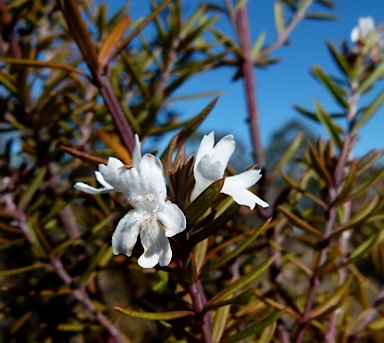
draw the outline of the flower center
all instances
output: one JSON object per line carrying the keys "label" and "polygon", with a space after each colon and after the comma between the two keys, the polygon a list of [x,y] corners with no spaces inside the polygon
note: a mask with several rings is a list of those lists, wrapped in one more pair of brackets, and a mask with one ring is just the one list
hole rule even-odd
{"label": "flower center", "polygon": [[159,207],[157,202],[156,199],[153,194],[148,194],[144,196],[140,195],[139,195],[134,198],[135,207],[140,210],[146,212],[151,212],[154,216],[158,210]]}

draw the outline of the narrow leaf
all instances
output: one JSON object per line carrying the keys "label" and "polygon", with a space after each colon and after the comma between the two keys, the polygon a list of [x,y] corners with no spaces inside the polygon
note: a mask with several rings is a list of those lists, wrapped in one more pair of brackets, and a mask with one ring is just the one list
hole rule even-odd
{"label": "narrow leaf", "polygon": [[105,144],[111,149],[112,149],[115,154],[126,164],[130,165],[132,162],[130,154],[126,148],[110,135],[106,132],[103,130],[98,130],[98,134]]}
{"label": "narrow leaf", "polygon": [[0,276],[6,276],[24,273],[32,270],[41,268],[45,267],[43,263],[38,262],[29,266],[21,267],[12,269],[4,270],[0,270]]}
{"label": "narrow leaf", "polygon": [[75,0],[59,0],[68,28],[75,40],[89,68],[93,74],[97,73],[99,65],[96,50],[90,36],[88,29],[83,20],[78,6]]}
{"label": "narrow leaf", "polygon": [[275,257],[272,257],[259,265],[248,274],[244,275],[237,280],[231,283],[225,287],[220,291],[209,301],[208,305],[210,306],[216,304],[220,301],[224,300],[231,296],[236,292],[242,289],[247,286],[251,283],[254,282],[263,275],[273,262],[275,259]]}
{"label": "narrow leaf", "polygon": [[371,117],[378,111],[383,104],[384,102],[384,91],[381,91],[375,99],[367,106],[361,111],[361,115],[360,119],[357,120],[353,126],[353,131],[356,132],[365,124],[366,124]]}
{"label": "narrow leaf", "polygon": [[18,202],[18,206],[20,210],[24,210],[28,205],[33,196],[40,186],[44,179],[47,169],[46,167],[42,167],[37,171],[35,176],[31,183],[23,194],[19,203]]}
{"label": "narrow leaf", "polygon": [[384,230],[380,230],[380,231],[376,233],[377,234],[371,236],[356,248],[353,251],[349,258],[348,264],[353,262],[359,259],[369,252],[371,251],[371,250],[375,245],[380,243],[384,238]]}
{"label": "narrow leaf", "polygon": [[137,311],[129,309],[119,307],[115,306],[114,309],[128,316],[132,317],[145,319],[150,320],[169,320],[176,319],[188,316],[193,316],[196,314],[192,311],[186,311],[188,310],[183,311],[163,312],[162,313],[148,312]]}
{"label": "narrow leaf", "polygon": [[128,14],[125,14],[112,29],[105,38],[102,43],[98,55],[98,59],[101,66],[105,66],[108,62],[110,56],[111,56],[112,52],[124,35],[129,24],[130,18]]}
{"label": "narrow leaf", "polygon": [[202,273],[206,273],[210,271],[215,270],[226,264],[231,260],[235,258],[243,252],[249,245],[253,243],[258,236],[266,229],[272,218],[268,220],[262,225],[258,228],[246,239],[233,250],[229,253],[225,255],[219,260],[210,264],[207,268],[203,268]]}
{"label": "narrow leaf", "polygon": [[211,111],[217,102],[219,98],[216,98],[210,102],[198,115],[190,120],[182,130],[179,134],[178,144],[178,148],[179,147],[195,132],[198,127]]}
{"label": "narrow leaf", "polygon": [[332,295],[328,298],[321,304],[312,310],[310,316],[311,319],[314,319],[320,316],[326,312],[330,309],[338,305],[342,300],[344,295],[349,292],[348,291],[352,280],[351,276],[344,284],[334,291]]}
{"label": "narrow leaf", "polygon": [[150,22],[157,17],[162,10],[172,1],[170,0],[165,0],[161,3],[155,8],[151,12],[145,19],[140,22],[129,36],[124,39],[116,49],[110,59],[111,60],[115,59],[125,48]]}
{"label": "narrow leaf", "polygon": [[188,230],[192,228],[194,223],[198,220],[203,213],[211,206],[218,196],[224,184],[225,178],[223,178],[218,180],[213,183],[207,188],[188,206],[184,212],[187,220]]}
{"label": "narrow leaf", "polygon": [[52,62],[41,61],[26,59],[9,58],[1,56],[0,57],[0,61],[3,61],[7,63],[29,67],[59,69],[64,70],[85,76],[86,74],[82,71],[71,66],[67,64],[64,64]]}
{"label": "narrow leaf", "polygon": [[341,70],[348,78],[355,79],[357,78],[359,74],[349,63],[345,56],[337,51],[337,49],[331,41],[327,41],[327,45],[332,57]]}
{"label": "narrow leaf", "polygon": [[327,114],[320,104],[320,103],[316,101],[315,100],[314,105],[316,109],[316,114],[319,120],[323,125],[328,132],[334,144],[339,148],[341,148],[342,144],[342,140],[340,136],[342,129],[333,122],[331,116]]}
{"label": "narrow leaf", "polygon": [[332,232],[332,236],[335,236],[348,229],[350,229],[357,225],[358,225],[366,220],[371,214],[375,209],[380,199],[380,195],[375,195],[370,202],[363,207],[348,221],[340,225]]}
{"label": "narrow leaf", "polygon": [[210,236],[225,225],[230,218],[237,212],[239,208],[238,204],[234,202],[233,198],[227,195],[227,198],[223,201],[221,203],[215,210],[213,214],[215,216],[211,219],[210,223],[200,230],[191,234],[189,241],[190,245],[193,246],[203,240]]}
{"label": "narrow leaf", "polygon": [[337,102],[340,104],[342,108],[348,108],[348,103],[346,100],[346,93],[344,89],[338,86],[332,78],[326,74],[320,66],[315,66],[312,71],[313,73],[319,81],[323,83],[330,92]]}
{"label": "narrow leaf", "polygon": [[212,327],[212,331],[211,335],[213,343],[214,342],[220,342],[226,326],[230,309],[230,306],[223,306],[219,308],[218,308],[215,315],[214,320]]}
{"label": "narrow leaf", "polygon": [[100,164],[107,164],[107,160],[103,159],[99,157],[90,155],[86,153],[79,151],[76,150],[72,148],[64,146],[60,146],[59,149],[67,152],[83,161],[95,163]]}
{"label": "narrow leaf", "polygon": [[277,30],[279,34],[285,29],[285,20],[283,2],[280,0],[276,0],[274,4],[274,11],[275,25]]}
{"label": "narrow leaf", "polygon": [[232,343],[237,342],[253,335],[260,332],[277,321],[277,319],[281,316],[282,312],[275,312],[260,320],[241,331],[226,338],[221,342],[224,343]]}
{"label": "narrow leaf", "polygon": [[306,232],[313,234],[320,238],[322,237],[322,233],[317,229],[308,223],[308,222],[301,218],[296,215],[284,207],[282,206],[278,206],[278,208],[287,218],[293,225],[305,231]]}
{"label": "narrow leaf", "polygon": [[273,178],[275,175],[279,173],[280,169],[282,169],[288,161],[290,161],[292,157],[300,146],[301,145],[304,133],[305,132],[301,131],[287,148],[283,154],[275,164],[270,170],[268,174],[268,178]]}
{"label": "narrow leaf", "polygon": [[383,77],[384,75],[384,61],[382,61],[365,79],[360,85],[356,92],[359,93],[363,93],[367,91],[378,79]]}

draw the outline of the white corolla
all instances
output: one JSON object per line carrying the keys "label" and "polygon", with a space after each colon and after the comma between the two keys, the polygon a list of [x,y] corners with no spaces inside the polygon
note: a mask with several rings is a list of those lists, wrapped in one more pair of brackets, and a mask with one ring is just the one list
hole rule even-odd
{"label": "white corolla", "polygon": [[[195,185],[192,191],[190,199],[192,201],[206,189],[209,185],[223,177],[229,160],[235,149],[236,145],[232,135],[228,135],[223,138],[214,146],[214,134],[212,131],[209,135],[205,135],[202,140],[195,159],[194,170]],[[257,204],[265,208],[270,205],[248,190],[252,186],[261,178],[260,170],[249,170],[237,175],[226,177],[221,192],[231,196],[238,204],[247,206],[253,209]]]}
{"label": "white corolla", "polygon": [[97,180],[104,188],[97,189],[81,182],[75,184],[74,187],[89,194],[98,194],[115,191],[123,193],[133,208],[119,222],[112,238],[112,245],[114,254],[123,253],[130,257],[139,235],[144,252],[137,261],[142,268],[151,268],[158,264],[165,267],[171,262],[172,254],[169,242],[167,237],[171,237],[183,231],[186,227],[186,218],[181,209],[175,204],[166,200],[167,195],[161,160],[150,154],[141,155],[141,144],[136,134],[136,144],[132,158],[132,166],[126,167],[120,160],[110,157],[107,165],[99,164],[99,171],[95,172]]}

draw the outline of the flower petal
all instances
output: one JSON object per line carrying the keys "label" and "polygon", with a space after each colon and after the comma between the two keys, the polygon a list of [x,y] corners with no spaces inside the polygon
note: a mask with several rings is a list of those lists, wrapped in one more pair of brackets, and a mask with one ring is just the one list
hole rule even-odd
{"label": "flower petal", "polygon": [[117,191],[122,191],[120,186],[119,173],[121,169],[125,170],[126,169],[122,168],[124,165],[121,161],[116,158],[110,157],[108,161],[107,165],[100,164],[99,166],[99,170],[105,181],[109,184]]}
{"label": "flower petal", "polygon": [[89,194],[101,194],[108,193],[114,191],[114,189],[111,185],[110,187],[112,188],[95,188],[89,185],[82,182],[78,182],[74,184],[74,188],[75,188]]}
{"label": "flower petal", "polygon": [[140,164],[141,158],[141,143],[138,135],[136,133],[135,138],[136,145],[133,151],[132,158],[132,163],[134,166],[138,166]]}
{"label": "flower petal", "polygon": [[161,266],[167,266],[170,262],[172,257],[172,253],[169,242],[164,233],[164,230],[160,226],[156,220],[151,220],[150,222],[144,224],[150,224],[146,228],[141,230],[140,235],[141,242],[144,248],[144,253],[139,257],[138,264],[143,268],[150,268],[154,267],[157,263]]}
{"label": "flower petal", "polygon": [[126,254],[128,257],[131,256],[132,251],[136,243],[137,239],[142,223],[133,210],[131,210],[120,220],[114,233],[112,237],[112,243],[113,251],[115,255],[122,253]]}
{"label": "flower petal", "polygon": [[256,203],[264,208],[270,205],[264,201],[248,190],[247,189],[256,183],[261,177],[260,170],[251,170],[240,174],[226,178],[221,192],[222,193],[232,196],[235,202],[236,202],[240,205],[244,205],[250,207],[252,210],[255,206]]}
{"label": "flower petal", "polygon": [[195,199],[210,185],[217,180],[223,177],[225,169],[225,166],[222,165],[220,161],[213,162],[209,156],[205,154],[194,170],[195,184],[193,189],[191,193],[190,200],[192,201]]}
{"label": "flower petal", "polygon": [[165,237],[171,237],[183,231],[186,227],[186,219],[184,214],[182,210],[175,204],[168,201],[162,205],[162,210],[157,213],[157,218],[162,224],[165,231]]}
{"label": "flower petal", "polygon": [[257,183],[258,180],[262,177],[261,172],[261,170],[249,170],[240,174],[232,176],[227,177],[226,180],[231,180],[229,181],[238,187],[244,188],[248,188],[252,186]]}
{"label": "flower petal", "polygon": [[208,135],[204,135],[204,136],[200,144],[195,160],[195,168],[197,165],[201,160],[203,156],[208,155],[210,156],[212,154],[214,143],[214,132],[212,132]]}
{"label": "flower petal", "polygon": [[138,196],[147,197],[148,195],[152,195],[154,199],[154,204],[158,205],[164,203],[167,193],[163,173],[162,165],[159,159],[150,154],[147,154],[142,157],[140,164],[128,170],[125,169],[120,171],[119,175],[120,177],[119,181],[120,187],[130,204],[135,207],[135,200]]}
{"label": "flower petal", "polygon": [[233,135],[228,135],[224,137],[215,145],[215,146],[213,150],[212,157],[213,161],[220,161],[224,168],[225,169],[228,164],[229,160],[235,149],[236,145]]}

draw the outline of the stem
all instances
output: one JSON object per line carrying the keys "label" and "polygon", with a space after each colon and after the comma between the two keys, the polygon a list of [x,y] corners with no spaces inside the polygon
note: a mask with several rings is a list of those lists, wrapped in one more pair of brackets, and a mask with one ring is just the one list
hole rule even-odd
{"label": "stem", "polygon": [[[82,303],[91,311],[102,326],[107,329],[110,335],[115,341],[117,343],[125,343],[129,342],[122,334],[114,324],[110,322],[106,316],[95,307],[90,298],[85,288],[77,288],[72,290],[72,293],[76,300]],[[68,285],[73,285],[73,280],[72,278],[65,269],[60,259],[56,256],[51,258],[51,262],[50,264],[52,268],[61,279]]]}
{"label": "stem", "polygon": [[135,145],[135,140],[133,132],[121,108],[118,100],[109,82],[106,77],[99,72],[98,72],[93,75],[96,82],[95,83],[96,87],[98,88],[107,108],[110,113],[124,145],[127,149],[132,156]]}
{"label": "stem", "polygon": [[299,22],[304,19],[307,9],[311,6],[314,1],[315,0],[308,0],[301,8],[300,10],[296,12],[294,16],[287,26],[280,32],[279,33],[277,40],[272,44],[266,48],[262,50],[260,54],[256,60],[261,60],[273,51],[280,47],[281,45],[285,43],[287,39]]}
{"label": "stem", "polygon": [[245,93],[250,131],[254,153],[254,157],[259,167],[264,168],[266,163],[264,152],[262,147],[259,121],[259,113],[257,104],[255,75],[253,69],[253,62],[251,56],[251,46],[250,37],[247,8],[245,4],[240,7],[236,14],[236,25],[242,58],[241,66],[244,78]]}
{"label": "stem", "polygon": [[[354,81],[351,85],[351,95],[349,98],[349,105],[347,113],[348,127],[348,131],[345,136],[333,177],[334,181],[334,185],[330,187],[328,193],[329,203],[331,204],[336,200],[342,189],[345,177],[349,171],[348,162],[350,161],[352,149],[355,141],[355,133],[351,131],[353,122],[357,113],[357,104],[360,96],[356,91],[358,84]],[[320,282],[320,277],[314,273],[310,280],[311,287],[302,319],[300,323],[295,342],[300,343],[303,341],[305,333],[309,325],[310,319],[310,315],[316,296],[316,292]],[[332,231],[337,215],[337,207],[331,205],[326,212],[327,221],[326,222],[323,241],[327,242]],[[331,316],[329,324],[325,334],[325,338],[327,342],[336,342],[337,332],[336,326],[340,311],[335,310]],[[349,249],[349,244],[350,232],[346,231],[340,235],[339,246],[344,256],[347,256]],[[325,244],[315,264],[314,271],[325,262],[328,244]],[[343,204],[344,208],[344,217],[341,219],[344,223],[350,219],[351,207],[352,203],[349,201]],[[347,276],[347,267],[338,269],[338,286],[342,285],[345,281]]]}
{"label": "stem", "polygon": [[124,145],[132,156],[135,145],[135,141],[133,132],[121,108],[118,100],[113,91],[112,87],[107,78],[103,67],[100,63],[95,47],[88,29],[84,22],[78,5],[75,0],[65,0],[67,1],[56,0],[61,9],[69,29],[92,75],[94,85],[98,88],[107,108],[111,115],[121,139]]}
{"label": "stem", "polygon": [[198,280],[193,284],[189,286],[189,292],[192,298],[195,311],[199,319],[205,343],[212,343],[211,329],[213,321],[210,312],[204,311],[207,301],[205,294],[200,281]]}
{"label": "stem", "polygon": [[[347,116],[348,124],[348,131],[345,138],[340,158],[336,170],[340,178],[338,181],[340,184],[339,189],[341,190],[343,179],[350,169],[347,164],[352,157],[351,155],[356,136],[352,131],[353,123],[357,114],[357,105],[360,98],[360,94],[356,92],[359,86],[358,82],[354,81],[349,85],[351,89],[348,103],[349,105]],[[337,335],[337,322],[340,312],[336,310],[332,313],[325,337],[328,342],[335,342]],[[349,230],[341,233],[339,241],[339,246],[342,256],[347,256],[350,250],[349,243],[351,232]],[[352,201],[348,201],[343,204],[344,209],[342,221],[346,222],[350,219],[351,215]],[[338,269],[338,285],[343,285],[347,278],[347,267]],[[343,259],[342,263],[346,261]]]}

